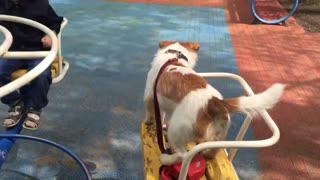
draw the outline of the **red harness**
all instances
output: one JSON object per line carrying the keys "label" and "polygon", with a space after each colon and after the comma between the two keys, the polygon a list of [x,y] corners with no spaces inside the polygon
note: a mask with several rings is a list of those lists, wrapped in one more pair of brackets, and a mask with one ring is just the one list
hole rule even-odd
{"label": "red harness", "polygon": [[[160,69],[155,81],[153,89],[154,107],[156,123],[157,137],[158,145],[161,152],[164,153],[171,154],[171,152],[165,148],[164,144],[162,126],[160,109],[158,100],[157,95],[157,86],[159,78],[165,69],[170,65],[174,64],[178,62],[178,58],[175,58],[168,60]],[[198,153],[198,155],[194,157],[189,167],[187,179],[190,180],[198,180],[204,175],[205,171],[205,162],[204,158],[200,155]],[[181,163],[170,166],[164,166],[160,168],[162,180],[173,180],[178,179],[180,173],[181,167]]]}

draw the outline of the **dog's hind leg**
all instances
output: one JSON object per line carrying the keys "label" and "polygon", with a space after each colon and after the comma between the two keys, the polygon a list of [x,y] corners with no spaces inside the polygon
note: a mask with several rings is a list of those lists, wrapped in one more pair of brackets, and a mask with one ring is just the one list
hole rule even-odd
{"label": "dog's hind leg", "polygon": [[183,130],[183,125],[181,126],[178,121],[174,121],[180,118],[185,118],[181,116],[177,117],[177,114],[181,115],[179,114],[181,113],[174,113],[171,117],[169,125],[167,134],[169,143],[172,148],[173,150],[174,148],[175,153],[170,155],[166,154],[162,154],[160,157],[160,160],[163,165],[170,165],[178,163],[183,161],[183,158],[187,152],[187,150],[186,146],[188,142],[188,137],[190,137],[188,130],[184,129]]}
{"label": "dog's hind leg", "polygon": [[167,166],[175,164],[183,161],[183,158],[184,156],[187,152],[186,148],[183,146],[174,146],[175,148],[175,153],[173,154],[161,154],[160,159],[161,164],[163,165],[167,165]]}
{"label": "dog's hind leg", "polygon": [[[229,128],[230,126],[230,117],[228,116],[223,117],[225,118],[216,119],[209,125],[207,130],[206,137],[206,142],[215,141],[220,141],[225,139]],[[202,152],[205,158],[210,159],[214,158],[219,149],[208,149]]]}

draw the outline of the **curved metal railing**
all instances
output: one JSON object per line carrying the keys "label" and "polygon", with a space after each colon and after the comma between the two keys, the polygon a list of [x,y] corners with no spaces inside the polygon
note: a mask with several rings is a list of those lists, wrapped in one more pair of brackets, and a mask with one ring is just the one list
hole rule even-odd
{"label": "curved metal railing", "polygon": [[11,45],[12,41],[10,41],[10,36],[6,32],[5,28],[1,27],[0,31],[4,33],[5,37],[5,41],[1,45],[6,52],[2,54],[4,58],[22,58],[26,59],[27,58],[41,58],[45,57],[41,63],[31,70],[24,75],[17,79],[4,86],[0,87],[0,98],[14,91],[27,84],[38,76],[49,67],[52,63],[57,54],[58,50],[58,41],[56,35],[47,27],[35,21],[24,18],[13,16],[4,15],[0,15],[0,21],[8,21],[25,24],[39,29],[46,33],[52,40],[52,45],[50,51],[43,51],[21,52],[9,52],[8,50]]}
{"label": "curved metal railing", "polygon": [[[280,133],[279,129],[270,116],[267,112],[264,110],[259,112],[264,121],[271,130],[273,134],[270,138],[262,140],[242,141],[243,136],[245,133],[251,121],[251,118],[246,118],[237,137],[237,141],[219,141],[202,143],[197,145],[190,150],[183,159],[182,168],[180,173],[179,180],[185,180],[187,176],[188,169],[191,161],[195,155],[204,150],[208,149],[219,148],[261,148],[271,146],[278,142],[280,138]],[[245,80],[241,77],[237,75],[230,73],[197,73],[201,76],[207,78],[228,78],[239,82],[242,87],[248,95],[254,95],[252,90]],[[232,159],[236,152],[235,149],[229,154],[229,159],[233,160]]]}
{"label": "curved metal railing", "polygon": [[1,44],[0,49],[0,57],[6,52],[7,52],[11,45],[13,41],[13,38],[11,34],[5,27],[1,26],[0,27],[0,32],[2,32],[5,38],[3,43]]}
{"label": "curved metal railing", "polygon": [[[1,26],[0,27],[0,32],[4,33],[5,39],[5,40],[0,47],[0,56],[3,56],[4,58],[13,59],[25,59],[42,58],[48,56],[48,55],[50,51],[43,51],[23,52],[7,52],[10,47],[12,43],[12,36],[10,32],[5,28]],[[58,41],[58,51],[59,67],[59,71],[57,72],[57,76],[52,79],[52,83],[57,83],[61,81],[65,76],[69,68],[69,63],[66,61],[63,62],[62,51],[61,44],[62,46],[61,39],[61,35],[68,22],[69,21],[65,18],[64,17],[61,27],[60,33],[56,36]]]}

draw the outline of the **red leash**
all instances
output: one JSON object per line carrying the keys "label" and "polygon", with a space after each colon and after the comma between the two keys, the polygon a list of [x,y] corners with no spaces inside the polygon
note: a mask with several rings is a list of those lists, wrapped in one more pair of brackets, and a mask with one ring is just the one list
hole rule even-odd
{"label": "red leash", "polygon": [[[179,58],[172,58],[174,59],[169,59],[160,69],[155,81],[153,89],[154,107],[156,123],[157,139],[159,148],[162,154],[163,153],[171,154],[170,151],[165,148],[163,140],[163,135],[161,118],[161,114],[158,100],[157,95],[157,85],[160,77],[163,72],[168,66],[173,64],[177,62]],[[190,165],[188,172],[187,180],[198,180],[204,175],[205,171],[205,163],[206,163],[204,159],[201,155],[197,154],[193,159]],[[161,165],[159,174],[160,174],[162,180],[174,180],[178,179],[180,173],[181,167],[181,163],[170,166],[162,166]]]}
{"label": "red leash", "polygon": [[159,148],[162,153],[168,153],[164,145],[163,140],[162,124],[161,119],[161,114],[156,90],[157,90],[157,86],[160,75],[162,74],[165,69],[165,68],[174,63],[178,61],[177,57],[172,59],[168,60],[160,69],[155,81],[153,89],[154,105],[155,116],[156,122],[157,137],[158,143]]}

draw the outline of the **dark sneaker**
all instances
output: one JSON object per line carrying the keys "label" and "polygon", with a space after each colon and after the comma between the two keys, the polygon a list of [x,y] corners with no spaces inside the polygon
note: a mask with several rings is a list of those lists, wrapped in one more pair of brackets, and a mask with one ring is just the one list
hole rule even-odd
{"label": "dark sneaker", "polygon": [[38,129],[38,128],[40,121],[41,110],[37,110],[32,109],[28,110],[27,115],[27,116],[23,125],[23,126],[25,129],[34,130]]}
{"label": "dark sneaker", "polygon": [[4,119],[3,126],[8,128],[11,127],[12,127],[16,125],[20,122],[22,115],[23,117],[24,109],[24,103],[22,101],[18,102],[15,106],[9,108],[8,112],[8,116]]}

